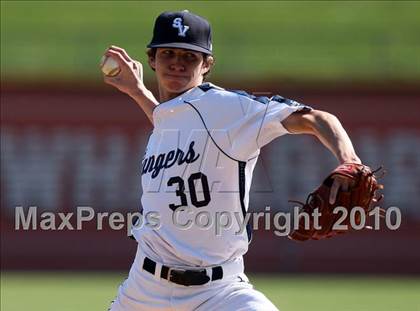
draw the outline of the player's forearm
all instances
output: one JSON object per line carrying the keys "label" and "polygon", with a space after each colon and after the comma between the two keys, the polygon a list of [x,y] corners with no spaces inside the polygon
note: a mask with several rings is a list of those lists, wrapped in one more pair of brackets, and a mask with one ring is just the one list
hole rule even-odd
{"label": "player's forearm", "polygon": [[138,89],[133,92],[129,93],[130,97],[132,97],[144,112],[148,118],[152,123],[153,125],[153,111],[154,109],[159,103],[154,96],[151,91],[150,91],[144,87],[139,87]]}
{"label": "player's forearm", "polygon": [[312,113],[314,122],[311,123],[311,127],[315,136],[334,154],[340,163],[350,162],[355,163],[361,163],[361,162],[355,151],[352,143],[348,135],[338,119],[333,115],[329,113],[321,111],[315,111]]}

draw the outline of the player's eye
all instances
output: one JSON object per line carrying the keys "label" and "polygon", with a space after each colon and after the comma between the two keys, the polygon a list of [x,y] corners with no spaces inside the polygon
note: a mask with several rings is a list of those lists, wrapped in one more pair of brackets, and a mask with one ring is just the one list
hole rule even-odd
{"label": "player's eye", "polygon": [[191,53],[185,53],[184,58],[189,61],[194,61],[198,58],[195,54]]}
{"label": "player's eye", "polygon": [[168,49],[169,50],[162,50],[161,53],[162,54],[166,56],[171,56],[173,53],[173,51]]}

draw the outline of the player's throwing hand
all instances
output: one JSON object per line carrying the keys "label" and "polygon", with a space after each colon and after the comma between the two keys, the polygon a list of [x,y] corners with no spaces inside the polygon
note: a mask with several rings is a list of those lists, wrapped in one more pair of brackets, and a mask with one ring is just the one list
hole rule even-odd
{"label": "player's throwing hand", "polygon": [[144,88],[143,79],[143,69],[142,64],[138,61],[134,60],[129,56],[125,50],[119,47],[115,46],[110,46],[103,55],[111,57],[117,61],[120,67],[120,71],[118,75],[112,77],[104,75],[104,82],[111,85],[115,87],[121,91],[131,96],[139,90],[139,88]]}
{"label": "player's throwing hand", "polygon": [[138,105],[142,108],[149,120],[153,123],[153,109],[159,104],[154,96],[145,86],[143,82],[143,67],[140,62],[131,58],[124,49],[116,46],[110,46],[103,55],[106,57],[112,57],[119,64],[119,73],[114,76],[110,76],[104,75],[104,82],[115,87],[122,92],[125,93],[134,99]]}

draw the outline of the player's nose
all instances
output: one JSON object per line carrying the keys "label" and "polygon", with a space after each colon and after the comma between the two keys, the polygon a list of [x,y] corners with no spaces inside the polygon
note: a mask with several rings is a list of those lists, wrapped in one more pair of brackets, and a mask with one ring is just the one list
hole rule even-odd
{"label": "player's nose", "polygon": [[170,69],[176,71],[185,71],[185,66],[183,62],[182,57],[181,55],[176,55],[173,59],[170,65]]}
{"label": "player's nose", "polygon": [[170,65],[170,69],[173,71],[185,71],[185,66],[180,63],[174,63]]}

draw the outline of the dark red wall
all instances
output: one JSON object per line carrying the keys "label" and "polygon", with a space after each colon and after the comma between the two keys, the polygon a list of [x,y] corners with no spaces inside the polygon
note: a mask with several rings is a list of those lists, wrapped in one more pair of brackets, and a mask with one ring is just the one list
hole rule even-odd
{"label": "dark red wall", "polygon": [[[119,188],[115,202],[123,202],[115,210],[135,212],[138,208],[139,182],[136,176],[145,143],[151,127],[141,111],[129,98],[107,87],[56,84],[30,85],[7,84],[2,86],[1,105],[2,150],[1,200],[1,269],[127,269],[135,252],[136,242],[127,238],[125,230],[113,231],[106,228],[100,232],[89,226],[80,231],[18,231],[14,229],[14,206],[40,204],[43,209],[58,212],[73,212],[77,203],[77,174],[84,172],[79,160],[75,160],[83,147],[77,138],[91,137],[95,144],[94,155],[98,163],[89,163],[100,169],[103,155],[113,134],[118,133],[118,140],[111,140],[115,145],[122,136],[125,142],[124,153],[117,145],[125,162],[123,167],[115,166],[128,178],[118,180],[101,178],[93,181],[95,193],[90,201],[82,202],[103,211],[114,208],[105,206],[103,182],[112,187],[114,181]],[[396,205],[402,209],[402,227],[395,231],[386,230],[357,232],[325,241],[298,243],[277,237],[271,232],[261,230],[256,232],[246,259],[248,271],[355,273],[420,273],[420,210],[417,205],[420,200],[420,147],[419,140],[420,90],[413,87],[379,88],[364,86],[326,86],[320,87],[294,86],[276,87],[262,84],[246,90],[259,94],[267,94],[268,90],[330,112],[338,116],[354,141],[358,151],[366,158],[369,165],[385,164],[389,172],[385,180],[385,206]],[[251,209],[260,210],[267,204],[272,204],[279,210],[287,210],[289,196],[302,199],[333,166],[334,160],[325,149],[310,138],[286,137],[264,149],[255,175],[251,197]],[[62,139],[70,139],[56,145],[66,149],[63,153],[65,160],[55,167],[61,171],[58,180],[60,193],[49,202],[57,202],[55,207],[41,205],[46,199],[38,195],[36,181],[50,182],[42,173],[52,169],[44,159],[40,160],[46,168],[37,170],[28,166],[28,155],[38,146],[47,151],[53,136],[60,131],[64,132]],[[290,164],[279,172],[276,157],[284,151]],[[23,178],[32,178],[36,185],[17,179],[13,172],[19,172]],[[287,191],[280,195],[275,185],[287,184]],[[266,182],[270,191],[258,191]],[[320,166],[316,173],[310,170],[315,166]],[[232,83],[231,88],[240,88]]]}

